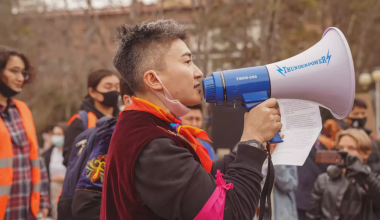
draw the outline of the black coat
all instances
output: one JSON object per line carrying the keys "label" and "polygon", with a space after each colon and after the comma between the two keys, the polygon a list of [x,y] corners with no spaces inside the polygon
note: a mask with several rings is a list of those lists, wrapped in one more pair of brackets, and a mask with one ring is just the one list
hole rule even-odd
{"label": "black coat", "polygon": [[298,186],[296,192],[295,190],[297,208],[306,211],[309,207],[311,199],[311,192],[314,186],[314,184],[317,179],[319,175],[327,171],[328,165],[323,164],[319,164],[315,163],[316,153],[319,150],[327,150],[324,145],[317,141],[312,148],[303,166],[297,166],[298,174]]}
{"label": "black coat", "polygon": [[310,208],[307,214],[308,219],[313,220],[376,220],[380,218],[380,176],[372,172],[367,178],[363,177],[362,179],[368,187],[368,191],[362,187],[352,178],[348,178],[342,174],[340,169],[335,166],[330,166],[327,173],[324,173],[319,176],[312,192],[312,199]]}

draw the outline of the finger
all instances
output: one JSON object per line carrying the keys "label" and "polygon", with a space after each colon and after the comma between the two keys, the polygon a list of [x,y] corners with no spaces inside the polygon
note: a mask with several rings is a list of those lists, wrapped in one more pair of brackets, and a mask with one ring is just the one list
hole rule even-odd
{"label": "finger", "polygon": [[285,135],[281,133],[280,132],[281,139],[283,139]]}
{"label": "finger", "polygon": [[274,108],[270,108],[270,113],[274,115],[280,115],[280,114],[279,110]]}
{"label": "finger", "polygon": [[271,98],[267,100],[262,103],[261,104],[266,107],[270,108],[274,108],[276,106],[277,102],[277,100],[273,98]]}
{"label": "finger", "polygon": [[273,118],[275,121],[276,122],[280,122],[281,121],[281,117],[278,115],[274,115]]}
{"label": "finger", "polygon": [[283,125],[281,122],[278,122],[276,123],[278,130],[281,130]]}

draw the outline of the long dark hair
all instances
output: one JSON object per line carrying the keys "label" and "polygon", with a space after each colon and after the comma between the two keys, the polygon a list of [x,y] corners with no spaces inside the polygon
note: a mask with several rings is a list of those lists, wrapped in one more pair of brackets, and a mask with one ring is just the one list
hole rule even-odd
{"label": "long dark hair", "polygon": [[30,83],[33,81],[35,74],[33,66],[30,63],[27,57],[22,53],[18,51],[7,47],[1,46],[0,47],[0,75],[3,72],[7,64],[7,63],[11,56],[17,56],[21,58],[24,63],[25,67],[24,78],[24,84]]}
{"label": "long dark hair", "polygon": [[[113,75],[118,77],[119,78],[121,77],[116,73],[110,70],[105,69],[101,69],[99,70],[94,71],[89,74],[88,79],[87,88],[91,88],[95,90],[97,90],[96,89],[100,82],[104,77],[111,76]],[[87,93],[86,98],[90,96]]]}

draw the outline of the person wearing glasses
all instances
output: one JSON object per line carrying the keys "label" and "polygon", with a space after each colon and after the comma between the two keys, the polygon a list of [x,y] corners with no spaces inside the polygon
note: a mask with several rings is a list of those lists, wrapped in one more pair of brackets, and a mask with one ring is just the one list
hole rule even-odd
{"label": "person wearing glasses", "polygon": [[44,217],[47,217],[49,206],[48,184],[48,176],[38,152],[38,147],[37,138],[31,111],[25,103],[12,97],[21,92],[24,85],[31,82],[33,77],[33,69],[29,61],[25,55],[12,49],[0,47],[0,219],[9,220],[17,219],[20,220],[34,220],[41,211]]}

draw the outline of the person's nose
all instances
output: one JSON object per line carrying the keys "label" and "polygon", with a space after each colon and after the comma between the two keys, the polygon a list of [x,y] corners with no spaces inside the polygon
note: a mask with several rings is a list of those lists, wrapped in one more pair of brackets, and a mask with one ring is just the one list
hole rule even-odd
{"label": "person's nose", "polygon": [[193,119],[191,122],[191,126],[195,127],[196,125],[196,121],[197,123],[196,119]]}
{"label": "person's nose", "polygon": [[194,64],[195,69],[194,72],[194,78],[197,79],[203,78],[204,76],[203,72]]}
{"label": "person's nose", "polygon": [[19,83],[23,83],[25,78],[23,74],[21,73],[19,74],[17,74],[16,79],[17,82]]}

